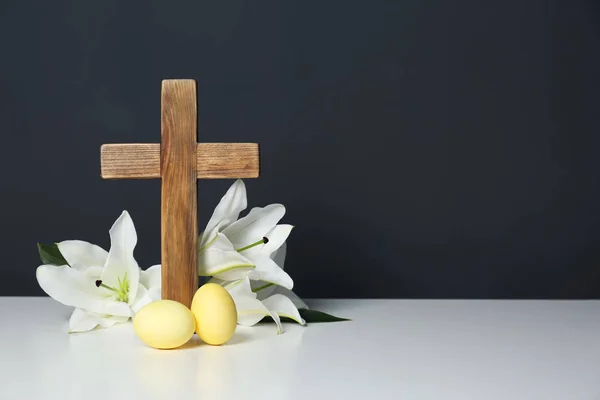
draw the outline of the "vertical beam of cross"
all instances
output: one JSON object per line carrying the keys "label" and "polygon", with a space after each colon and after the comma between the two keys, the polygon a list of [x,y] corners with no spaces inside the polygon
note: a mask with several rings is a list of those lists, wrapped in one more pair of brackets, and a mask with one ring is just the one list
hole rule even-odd
{"label": "vertical beam of cross", "polygon": [[196,85],[194,80],[163,80],[161,99],[161,172],[162,183],[161,204],[161,225],[162,245],[161,249],[162,297],[179,301],[185,303],[192,298],[197,288],[198,276],[196,271],[197,259],[197,186],[196,163],[197,122]]}
{"label": "vertical beam of cross", "polygon": [[255,178],[259,176],[259,158],[258,145],[254,143],[197,143],[197,120],[196,83],[192,80],[163,80],[162,85],[161,110],[161,144],[106,144],[101,147],[101,176],[106,179],[137,179],[162,178],[161,206],[161,224],[162,298],[175,300],[189,306],[198,283],[197,268],[197,179],[238,178]]}

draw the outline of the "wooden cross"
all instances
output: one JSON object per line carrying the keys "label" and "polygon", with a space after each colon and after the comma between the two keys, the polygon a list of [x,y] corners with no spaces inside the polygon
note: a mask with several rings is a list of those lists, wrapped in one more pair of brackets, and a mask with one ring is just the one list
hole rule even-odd
{"label": "wooden cross", "polygon": [[197,263],[197,179],[238,178],[256,178],[259,174],[259,158],[258,145],[253,143],[197,143],[197,107],[196,84],[194,80],[163,80],[161,99],[161,144],[106,144],[101,147],[101,176],[105,179],[135,179],[162,178],[161,213],[161,226],[162,298],[175,300],[189,307],[198,284]]}

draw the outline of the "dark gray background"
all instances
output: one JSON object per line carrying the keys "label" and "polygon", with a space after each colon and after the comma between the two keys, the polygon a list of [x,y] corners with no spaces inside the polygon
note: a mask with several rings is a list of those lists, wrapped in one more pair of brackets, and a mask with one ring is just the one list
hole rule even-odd
{"label": "dark gray background", "polygon": [[[2,254],[0,288],[1,295],[41,295],[33,273],[39,263],[35,243],[79,238],[108,247],[108,229],[123,208],[131,211],[140,238],[136,256],[143,268],[160,261],[160,181],[103,181],[99,175],[99,147],[103,143],[160,141],[160,86],[162,78],[194,78],[199,88],[199,138],[204,141],[257,141],[262,149],[262,178],[246,182],[251,206],[281,201],[289,209],[284,221],[297,225],[290,239],[287,266],[303,297],[600,298],[600,118],[598,98],[600,87],[600,8],[594,0],[422,1],[126,1],[4,0],[0,8],[0,110],[2,137]],[[201,228],[231,181],[199,182]]]}

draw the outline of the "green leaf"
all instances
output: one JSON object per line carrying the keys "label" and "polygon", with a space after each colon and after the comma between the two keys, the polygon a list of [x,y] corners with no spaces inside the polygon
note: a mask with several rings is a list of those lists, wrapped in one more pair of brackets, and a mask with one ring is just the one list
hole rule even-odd
{"label": "green leaf", "polygon": [[[322,312],[316,310],[306,309],[298,309],[301,316],[307,323],[323,323],[330,322],[351,321],[351,319],[342,318],[338,317]],[[281,322],[286,322],[297,323],[296,321],[290,318],[284,317],[280,317]],[[270,316],[266,316],[260,323],[265,323],[274,322]]]}
{"label": "green leaf", "polygon": [[304,320],[308,323],[319,323],[332,322],[347,321],[351,321],[350,319],[337,317],[320,311],[309,309],[299,309],[298,311]]}
{"label": "green leaf", "polygon": [[56,244],[45,244],[37,243],[39,253],[42,263],[46,265],[50,265],[59,266],[68,265],[67,261],[64,258],[60,252]]}

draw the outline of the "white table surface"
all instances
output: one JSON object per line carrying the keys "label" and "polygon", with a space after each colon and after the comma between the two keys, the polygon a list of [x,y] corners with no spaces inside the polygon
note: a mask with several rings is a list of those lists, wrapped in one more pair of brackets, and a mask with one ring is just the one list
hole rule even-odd
{"label": "white table surface", "polygon": [[401,399],[434,400],[452,399],[503,400],[600,400],[600,301],[334,300],[309,302],[313,307],[341,316],[353,318],[352,322],[316,324],[305,327],[287,324],[285,334],[277,336],[273,325],[264,324],[253,328],[238,329],[230,343],[221,347],[212,347],[194,341],[184,349],[164,351],[148,348],[135,337],[131,324],[82,334],[66,334],[70,309],[47,298],[6,298],[0,298],[0,399],[119,399],[209,399]]}

